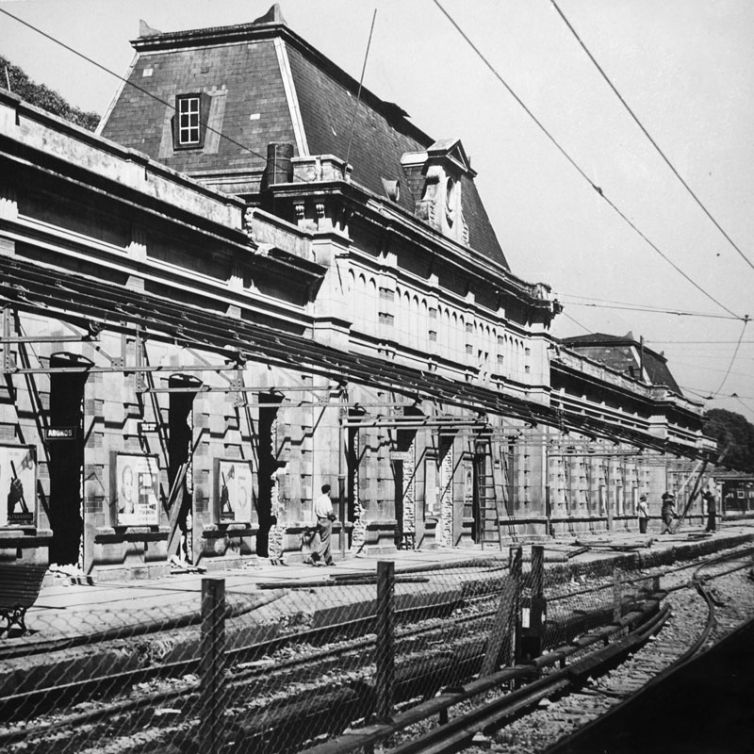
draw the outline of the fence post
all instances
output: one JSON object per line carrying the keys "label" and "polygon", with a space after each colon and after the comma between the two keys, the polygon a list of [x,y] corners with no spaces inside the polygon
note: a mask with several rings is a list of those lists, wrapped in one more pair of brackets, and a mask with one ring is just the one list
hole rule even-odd
{"label": "fence post", "polygon": [[545,549],[543,545],[532,545],[532,560],[531,569],[532,591],[532,597],[538,598],[542,598],[544,593],[544,575]]}
{"label": "fence post", "polygon": [[393,714],[394,682],[395,581],[394,563],[390,561],[378,561],[377,566],[377,603],[376,626],[376,654],[375,658],[376,668],[376,715],[378,720],[389,721]]}
{"label": "fence post", "polygon": [[544,577],[545,549],[543,545],[532,545],[531,551],[532,555],[530,581],[530,588],[522,590],[521,603],[521,623],[519,641],[519,655],[516,660],[533,659],[541,654],[544,641],[544,635],[546,620],[546,603],[544,597]]}
{"label": "fence post", "polygon": [[481,677],[495,672],[500,664],[512,665],[514,660],[515,637],[521,581],[522,563],[522,546],[510,547],[508,577],[504,581],[497,612],[491,628],[485,655],[480,672]]}
{"label": "fence post", "polygon": [[225,580],[220,578],[202,578],[202,591],[201,614],[200,701],[199,750],[207,754],[215,754],[221,751],[222,745],[221,739],[223,727],[223,682],[225,659]]}

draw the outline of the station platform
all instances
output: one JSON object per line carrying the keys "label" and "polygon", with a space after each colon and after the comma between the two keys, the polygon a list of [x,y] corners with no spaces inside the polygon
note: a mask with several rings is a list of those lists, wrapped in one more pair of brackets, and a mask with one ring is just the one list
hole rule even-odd
{"label": "station platform", "polygon": [[[376,574],[378,561],[394,562],[397,607],[431,605],[446,599],[472,580],[499,578],[508,563],[510,544],[500,548],[435,549],[426,551],[400,550],[390,554],[350,556],[331,567],[302,564],[274,565],[260,558],[243,568],[209,573],[185,572],[147,581],[95,582],[63,572],[49,572],[38,598],[26,615],[27,635],[0,638],[0,647],[33,645],[68,638],[101,640],[156,632],[194,626],[198,628],[203,578],[224,579],[230,634],[237,623],[245,641],[253,640],[254,626],[262,636],[296,624],[316,628],[373,612],[376,595]],[[734,522],[709,535],[700,528],[687,527],[672,535],[606,534],[563,537],[540,544],[545,546],[545,570],[554,578],[586,578],[610,573],[616,564],[627,569],[649,567],[725,549],[754,539],[754,523]],[[524,544],[524,571],[530,558],[531,544]]]}

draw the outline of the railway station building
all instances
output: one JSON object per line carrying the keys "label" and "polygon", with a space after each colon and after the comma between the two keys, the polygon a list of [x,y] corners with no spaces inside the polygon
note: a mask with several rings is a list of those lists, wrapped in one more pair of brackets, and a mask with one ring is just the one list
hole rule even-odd
{"label": "railway station building", "polygon": [[475,185],[476,175],[460,137],[430,138],[395,104],[381,100],[290,29],[276,7],[255,23],[161,34],[144,26],[128,76],[94,135],[0,91],[0,302],[2,309],[0,420],[0,556],[74,564],[102,579],[164,573],[177,557],[207,567],[230,567],[255,557],[295,558],[322,484],[331,484],[336,515],[335,544],[342,554],[402,547],[499,547],[503,542],[570,534],[634,530],[638,495],[648,493],[657,516],[663,490],[689,495],[715,447],[702,433],[701,405],[683,396],[662,358],[646,350],[636,358],[636,342],[558,341],[549,330],[561,307],[546,283],[523,281],[511,271]]}

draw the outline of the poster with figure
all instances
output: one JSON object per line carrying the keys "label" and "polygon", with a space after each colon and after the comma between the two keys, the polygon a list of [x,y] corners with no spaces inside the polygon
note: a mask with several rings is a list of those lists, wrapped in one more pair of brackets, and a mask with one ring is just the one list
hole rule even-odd
{"label": "poster with figure", "polygon": [[11,444],[0,444],[0,526],[33,525],[36,520],[36,450],[34,446]]}
{"label": "poster with figure", "polygon": [[115,487],[117,518],[117,526],[159,525],[159,506],[158,502],[159,466],[157,456],[137,454],[117,454],[115,466],[116,483]]}
{"label": "poster with figure", "polygon": [[216,459],[215,469],[216,489],[216,503],[217,521],[222,522],[252,522],[252,470],[250,462],[240,459],[227,460],[223,459]]}

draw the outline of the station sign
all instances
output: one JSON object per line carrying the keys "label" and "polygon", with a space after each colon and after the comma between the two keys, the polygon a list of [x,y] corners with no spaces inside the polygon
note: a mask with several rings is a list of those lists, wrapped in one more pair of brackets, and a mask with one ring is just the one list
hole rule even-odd
{"label": "station sign", "polygon": [[44,432],[45,440],[50,441],[55,441],[74,440],[78,435],[78,428],[75,426],[51,426]]}

